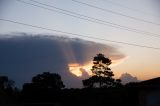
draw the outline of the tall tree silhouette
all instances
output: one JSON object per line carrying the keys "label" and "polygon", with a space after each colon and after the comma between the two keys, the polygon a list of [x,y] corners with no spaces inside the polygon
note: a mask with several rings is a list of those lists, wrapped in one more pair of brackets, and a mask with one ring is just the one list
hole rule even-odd
{"label": "tall tree silhouette", "polygon": [[112,78],[114,75],[110,68],[108,66],[112,63],[110,59],[104,56],[104,55],[100,53],[98,54],[93,59],[93,65],[91,70],[93,74],[93,76],[88,79],[82,81],[85,88],[86,87],[95,87],[99,86],[100,88],[105,87],[112,87],[116,86],[121,85],[119,78],[118,80],[116,80],[113,78]]}
{"label": "tall tree silhouette", "polygon": [[33,77],[32,79],[32,83],[35,84],[39,85],[40,87],[47,88],[60,89],[65,87],[61,79],[61,76],[58,74],[46,72],[41,73],[43,74],[39,74]]}

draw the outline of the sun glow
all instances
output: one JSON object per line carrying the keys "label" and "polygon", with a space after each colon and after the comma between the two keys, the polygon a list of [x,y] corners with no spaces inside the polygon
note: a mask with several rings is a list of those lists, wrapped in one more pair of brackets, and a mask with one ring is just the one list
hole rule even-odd
{"label": "sun glow", "polygon": [[92,65],[91,61],[90,63],[83,65],[81,65],[77,63],[73,63],[68,65],[69,69],[70,72],[78,77],[81,77],[82,76],[84,71],[90,76],[92,75],[91,69]]}
{"label": "sun glow", "polygon": [[[93,64],[91,63],[93,62],[89,62],[89,63],[83,65],[76,63],[72,63],[68,64],[69,70],[70,72],[78,77],[82,77],[83,76],[83,72],[86,72],[89,76],[93,76],[92,75],[91,69]],[[125,59],[121,60],[113,60],[111,65],[110,66],[111,68],[116,66],[124,62]]]}
{"label": "sun glow", "polygon": [[69,69],[70,72],[78,77],[82,76],[82,71],[81,73],[79,64],[75,64],[77,63],[73,64],[70,64],[68,65]]}

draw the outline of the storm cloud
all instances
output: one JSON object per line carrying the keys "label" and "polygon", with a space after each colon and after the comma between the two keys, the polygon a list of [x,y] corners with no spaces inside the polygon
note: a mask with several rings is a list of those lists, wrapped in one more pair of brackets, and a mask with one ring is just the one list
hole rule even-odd
{"label": "storm cloud", "polygon": [[93,42],[75,38],[72,38],[60,36],[43,34],[37,35],[22,33],[15,34],[3,35],[1,33],[0,44],[0,75],[6,75],[10,78],[14,80],[18,86],[20,86],[24,83],[26,82],[30,82],[33,76],[46,71],[60,74],[64,83],[67,87],[82,87],[82,85],[81,80],[87,77],[89,75],[83,70],[85,69],[81,69],[83,77],[78,77],[69,72],[68,64],[77,63],[82,65],[92,61],[92,59],[96,54],[101,53],[105,54],[105,55],[113,60],[121,60],[125,58],[126,56],[120,52],[119,52],[117,47]]}

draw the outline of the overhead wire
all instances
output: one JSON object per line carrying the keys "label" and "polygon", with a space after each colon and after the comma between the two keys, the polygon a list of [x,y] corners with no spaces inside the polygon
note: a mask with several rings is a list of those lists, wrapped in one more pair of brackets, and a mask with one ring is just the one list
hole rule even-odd
{"label": "overhead wire", "polygon": [[160,16],[156,15],[155,14],[144,11],[138,9],[132,8],[122,4],[109,0],[102,0],[102,1],[115,5],[120,7],[123,8],[133,11],[137,13],[144,14],[150,16],[152,16],[160,18]]}
{"label": "overhead wire", "polygon": [[96,9],[101,10],[105,12],[107,12],[117,15],[121,16],[132,19],[134,20],[143,22],[155,25],[158,25],[159,27],[160,23],[157,23],[143,19],[138,18],[133,16],[126,15],[122,13],[117,12],[107,9],[103,8],[93,5],[92,5],[88,3],[83,2],[75,0],[71,0],[71,1],[84,5],[91,7]]}
{"label": "overhead wire", "polygon": [[40,26],[32,25],[33,24],[28,24],[16,21],[5,19],[0,18],[0,21],[8,22],[21,25],[30,27],[35,28],[46,30],[47,30],[60,33],[66,34],[69,35],[67,34],[71,35],[81,37],[93,39],[98,40],[110,42],[120,44],[126,45],[139,47],[151,49],[160,50],[160,48],[150,46],[140,45],[131,43],[116,41],[112,40],[104,39],[97,37],[93,37],[90,35],[91,36],[81,34],[71,33],[73,32],[68,32],[60,30],[53,29]]}
{"label": "overhead wire", "polygon": [[[103,25],[112,27],[125,30],[141,34],[145,35],[143,34],[148,35],[154,37],[158,37],[159,39],[160,35],[158,34],[149,32],[141,30],[139,30],[137,29],[124,26],[110,22],[106,21],[91,17],[77,13],[62,9],[57,7],[42,3],[39,2],[34,0],[29,0],[35,2],[39,4],[43,5],[57,9],[58,10],[55,10],[45,7],[34,4],[20,0],[15,0],[20,2],[23,3],[36,7],[37,7],[48,10],[54,12],[61,14],[67,15],[72,17],[81,19],[87,21]],[[61,11],[56,11],[59,10]]]}

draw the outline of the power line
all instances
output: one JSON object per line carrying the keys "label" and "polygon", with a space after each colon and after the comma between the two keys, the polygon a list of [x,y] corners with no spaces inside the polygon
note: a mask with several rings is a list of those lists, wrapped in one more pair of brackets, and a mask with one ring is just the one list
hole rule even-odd
{"label": "power line", "polygon": [[[144,34],[145,34],[156,37],[160,37],[160,35],[158,34],[148,32],[144,31],[131,28],[119,25],[120,24],[116,24],[102,20],[101,20],[91,17],[83,15],[77,13],[62,9],[56,7],[56,8],[53,6],[42,3],[36,1],[37,3],[49,6],[59,10],[71,13],[71,14],[70,14],[54,10],[44,7],[40,6],[30,3],[19,0],[17,0],[17,1],[27,4],[37,7],[49,10],[55,12],[62,14],[68,15],[73,17],[81,19],[92,22],[108,26],[121,29],[126,30],[133,32]],[[86,17],[86,18],[84,18],[76,16],[75,15],[77,15],[81,16]],[[87,18],[91,18],[89,19],[85,19]],[[70,15],[73,14],[76,14],[74,15]],[[29,0],[32,1],[34,0]],[[89,20],[92,19],[94,20]],[[101,22],[96,22],[99,21]],[[106,23],[108,24],[105,24]]]}
{"label": "power line", "polygon": [[1,22],[2,21],[8,22],[21,25],[26,26],[28,26],[34,28],[42,29],[51,31],[65,34],[74,35],[75,36],[88,38],[98,40],[110,42],[115,43],[127,45],[132,46],[140,47],[153,49],[158,50],[160,50],[160,48],[159,48],[148,46],[135,44],[124,42],[117,41],[105,39],[94,37],[84,35],[80,34],[79,34],[68,32],[63,31],[59,30],[52,29],[44,27],[34,25],[30,24],[28,24],[16,21],[5,19],[0,18]]}
{"label": "power line", "polygon": [[[131,28],[117,24],[102,20],[87,16],[73,12],[59,8],[49,5],[42,3],[32,0],[29,1],[33,1],[40,4],[50,7],[60,10],[62,11],[59,11],[48,8],[44,7],[30,3],[20,0],[16,0],[22,3],[37,7],[48,10],[54,12],[61,14],[67,15],[72,17],[81,19],[87,21],[103,25],[112,27],[121,29],[133,32],[142,34],[149,35],[153,37],[160,37],[160,35],[158,34],[153,33],[145,31],[132,28]],[[62,12],[63,11],[65,12]],[[66,13],[67,12],[69,13]],[[80,16],[77,16],[78,15]]]}
{"label": "power line", "polygon": [[157,23],[150,21],[142,19],[135,17],[127,15],[117,12],[110,10],[99,7],[97,7],[97,6],[86,3],[79,1],[75,0],[71,0],[71,1],[84,5],[97,9],[101,10],[105,12],[107,12],[118,15],[132,19],[139,21],[148,23],[152,24],[157,25],[159,26],[160,24],[158,23]]}
{"label": "power line", "polygon": [[141,13],[146,15],[158,17],[159,19],[160,16],[150,13],[140,10],[126,6],[127,5],[123,5],[119,3],[118,3],[108,0],[103,0],[101,1],[107,2],[111,4],[116,5],[123,8],[128,9],[132,11],[134,11],[138,13]]}

